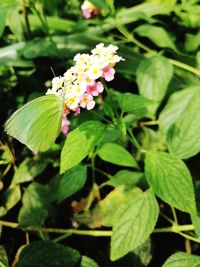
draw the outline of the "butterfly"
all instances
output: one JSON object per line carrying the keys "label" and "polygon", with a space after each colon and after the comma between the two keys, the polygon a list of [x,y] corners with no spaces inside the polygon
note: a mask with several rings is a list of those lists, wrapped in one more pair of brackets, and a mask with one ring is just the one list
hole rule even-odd
{"label": "butterfly", "polygon": [[29,102],[13,113],[13,115],[6,121],[5,126],[5,132],[15,138],[19,141],[24,144],[35,153],[41,151],[45,151],[49,149],[55,141],[58,136],[60,132],[61,126],[62,116],[64,104],[63,98],[56,95],[46,95],[35,99]]}

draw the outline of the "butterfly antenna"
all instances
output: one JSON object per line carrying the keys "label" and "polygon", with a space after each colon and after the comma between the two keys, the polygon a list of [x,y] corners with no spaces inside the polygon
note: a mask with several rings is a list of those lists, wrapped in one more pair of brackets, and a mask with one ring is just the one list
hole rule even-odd
{"label": "butterfly antenna", "polygon": [[54,76],[55,78],[56,76],[56,75],[52,67],[50,67],[51,70]]}

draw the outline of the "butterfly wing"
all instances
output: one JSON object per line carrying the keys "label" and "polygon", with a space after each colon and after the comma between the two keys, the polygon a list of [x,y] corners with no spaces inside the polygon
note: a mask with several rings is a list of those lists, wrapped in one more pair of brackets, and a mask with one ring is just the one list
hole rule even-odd
{"label": "butterfly wing", "polygon": [[34,152],[41,151],[45,151],[50,148],[55,141],[60,132],[61,125],[61,121],[63,109],[63,99],[55,95],[46,95],[33,100],[29,102],[15,112],[13,114],[8,120],[5,125],[5,131],[10,135],[28,147]]}

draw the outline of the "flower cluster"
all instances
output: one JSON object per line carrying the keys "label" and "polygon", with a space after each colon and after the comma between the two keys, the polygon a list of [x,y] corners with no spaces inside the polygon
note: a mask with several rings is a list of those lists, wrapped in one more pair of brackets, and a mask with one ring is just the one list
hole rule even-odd
{"label": "flower cluster", "polygon": [[89,19],[99,14],[100,13],[100,9],[98,8],[89,1],[87,0],[85,0],[81,6],[81,10],[84,17],[84,18]]}
{"label": "flower cluster", "polygon": [[105,79],[106,81],[110,81],[114,79],[115,72],[114,67],[116,63],[124,59],[116,54],[118,47],[113,45],[105,47],[103,43],[99,43],[91,52],[91,54],[77,54],[74,58],[75,65],[66,71],[63,76],[53,78],[52,83],[52,88],[48,90],[46,94],[54,94],[60,96],[64,98],[65,106],[64,114],[67,115],[72,111],[77,115],[80,113],[80,108],[82,108],[90,110],[94,108],[95,104],[94,98],[103,92],[104,88],[102,82],[98,79]]}

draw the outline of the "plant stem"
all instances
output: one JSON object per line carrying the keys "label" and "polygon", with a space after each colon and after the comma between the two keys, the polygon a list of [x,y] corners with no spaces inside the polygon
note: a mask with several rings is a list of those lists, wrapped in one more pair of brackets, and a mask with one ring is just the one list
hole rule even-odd
{"label": "plant stem", "polygon": [[175,224],[169,227],[158,228],[154,229],[153,233],[159,233],[170,232],[179,233],[179,235],[181,231],[189,231],[194,230],[194,226],[192,224],[186,225],[177,225]]}
{"label": "plant stem", "polygon": [[130,129],[128,129],[128,132],[131,138],[131,140],[130,140],[135,147],[140,151],[143,151],[144,150],[139,143],[135,137]]}
{"label": "plant stem", "polygon": [[155,120],[151,121],[145,121],[147,122],[144,121],[139,123],[139,125],[144,126],[149,126],[158,125],[159,123],[159,121],[157,120],[153,121]]}
{"label": "plant stem", "polygon": [[[158,52],[152,49],[151,49],[139,41],[131,34],[130,34],[124,26],[117,24],[115,26],[124,37],[126,37],[127,41],[130,42],[134,43],[137,46],[147,52],[153,55],[154,54],[158,54]],[[196,68],[184,63],[177,60],[166,57],[167,60],[173,65],[188,71],[200,77],[200,70],[199,70]]]}
{"label": "plant stem", "polygon": [[186,239],[188,239],[195,242],[200,243],[200,239],[194,237],[190,235],[180,232],[179,234],[185,238]]}
{"label": "plant stem", "polygon": [[178,224],[178,221],[175,208],[171,206],[171,209],[174,220],[175,224],[179,225]]}
{"label": "plant stem", "polygon": [[24,17],[27,33],[28,39],[31,39],[31,34],[30,25],[29,21],[28,16],[26,5],[26,0],[22,0],[22,12]]}
{"label": "plant stem", "polygon": [[[89,230],[69,229],[52,228],[48,228],[40,227],[42,228],[36,227],[28,227],[21,230],[32,232],[55,233],[53,234],[63,234],[63,236],[58,238],[53,241],[57,242],[63,239],[72,234],[85,236],[104,237],[108,237],[112,236],[112,231],[110,230]],[[166,233],[168,232],[175,233],[179,234],[185,238],[191,240],[195,242],[200,243],[200,239],[198,239],[194,237],[184,233],[181,232],[184,231],[189,231],[194,230],[194,226],[192,224],[186,225],[177,225],[175,224],[170,227],[167,227],[154,229],[153,233]],[[5,221],[0,220],[0,225],[12,228],[19,228],[19,226],[17,223]]]}

